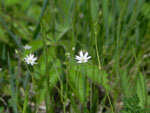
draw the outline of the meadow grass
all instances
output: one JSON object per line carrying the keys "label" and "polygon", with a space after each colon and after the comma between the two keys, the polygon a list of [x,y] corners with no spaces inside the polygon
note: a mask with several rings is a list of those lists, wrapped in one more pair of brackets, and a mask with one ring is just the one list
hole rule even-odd
{"label": "meadow grass", "polygon": [[[21,0],[0,0],[0,113],[150,113],[150,76],[149,78],[150,72],[150,48],[149,44],[150,38],[150,4],[149,0]],[[82,58],[81,50],[85,56],[88,52],[88,56]],[[35,56],[31,58],[33,54]]]}

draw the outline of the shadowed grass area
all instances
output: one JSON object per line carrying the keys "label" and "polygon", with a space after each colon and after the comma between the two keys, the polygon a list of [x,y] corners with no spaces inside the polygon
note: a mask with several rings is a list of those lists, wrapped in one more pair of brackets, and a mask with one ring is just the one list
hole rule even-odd
{"label": "shadowed grass area", "polygon": [[[0,113],[73,113],[150,113],[150,94],[149,96],[150,88],[150,48],[149,44],[150,38],[150,2],[147,0],[21,0],[1,0],[0,3]],[[26,49],[25,45],[30,48]],[[91,58],[87,59],[89,55]]]}

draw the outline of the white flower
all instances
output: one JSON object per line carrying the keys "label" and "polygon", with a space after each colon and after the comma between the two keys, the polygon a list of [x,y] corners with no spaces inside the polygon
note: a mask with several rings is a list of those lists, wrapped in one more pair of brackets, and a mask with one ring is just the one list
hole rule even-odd
{"label": "white flower", "polygon": [[74,48],[73,46],[72,51],[75,51],[75,47]]}
{"label": "white flower", "polygon": [[75,96],[73,92],[72,95],[73,96]]}
{"label": "white flower", "polygon": [[88,52],[87,51],[84,55],[82,51],[80,51],[79,54],[79,56],[76,55],[75,59],[77,60],[77,63],[84,63],[88,62],[88,61],[91,57],[92,56],[88,56]]}
{"label": "white flower", "polygon": [[68,51],[65,55],[69,58],[70,57],[70,53]]}
{"label": "white flower", "polygon": [[70,101],[68,98],[66,101],[66,107],[69,105]]}
{"label": "white flower", "polygon": [[32,46],[27,45],[23,46],[24,48],[24,49],[28,50],[32,48]]}
{"label": "white flower", "polygon": [[145,54],[143,57],[144,59],[148,57],[150,57],[150,52],[149,54]]}
{"label": "white flower", "polygon": [[30,64],[33,65],[38,63],[34,62],[38,59],[35,57],[34,58],[34,54],[29,54],[31,55],[26,55],[26,57],[24,59],[27,64]]}
{"label": "white flower", "polygon": [[0,68],[0,71],[2,71],[2,68]]}

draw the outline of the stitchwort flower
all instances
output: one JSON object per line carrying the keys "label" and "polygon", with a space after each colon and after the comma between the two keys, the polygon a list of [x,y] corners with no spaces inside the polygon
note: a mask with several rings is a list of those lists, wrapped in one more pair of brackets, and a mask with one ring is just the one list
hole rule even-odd
{"label": "stitchwort flower", "polygon": [[33,65],[38,63],[34,62],[38,59],[35,57],[34,58],[34,54],[28,54],[30,55],[26,55],[26,57],[24,59],[26,63],[32,65],[33,67]]}
{"label": "stitchwort flower", "polygon": [[22,47],[27,50],[28,50],[32,48],[32,46],[26,45]]}
{"label": "stitchwort flower", "polygon": [[85,54],[81,51],[80,50],[79,55],[80,56],[76,55],[75,58],[77,61],[77,63],[84,63],[88,62],[88,61],[91,57],[92,56],[88,56],[88,52],[85,53]]}

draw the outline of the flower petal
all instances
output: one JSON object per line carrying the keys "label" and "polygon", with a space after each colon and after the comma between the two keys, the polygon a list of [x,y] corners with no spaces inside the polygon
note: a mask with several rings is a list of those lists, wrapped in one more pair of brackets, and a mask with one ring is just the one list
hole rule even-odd
{"label": "flower petal", "polygon": [[84,56],[85,59],[88,55],[88,52],[86,52]]}
{"label": "flower petal", "polygon": [[79,61],[76,62],[78,63],[83,63],[81,60]]}
{"label": "flower petal", "polygon": [[91,58],[92,57],[90,56],[85,59],[87,60]]}
{"label": "flower petal", "polygon": [[85,60],[84,63],[88,62],[89,61]]}
{"label": "flower petal", "polygon": [[80,57],[76,55],[75,59],[77,60],[81,60],[81,58]]}
{"label": "flower petal", "polygon": [[33,57],[33,61],[36,61],[37,60],[36,56],[34,59]]}
{"label": "flower petal", "polygon": [[79,53],[80,57],[83,57],[83,52],[81,50]]}

